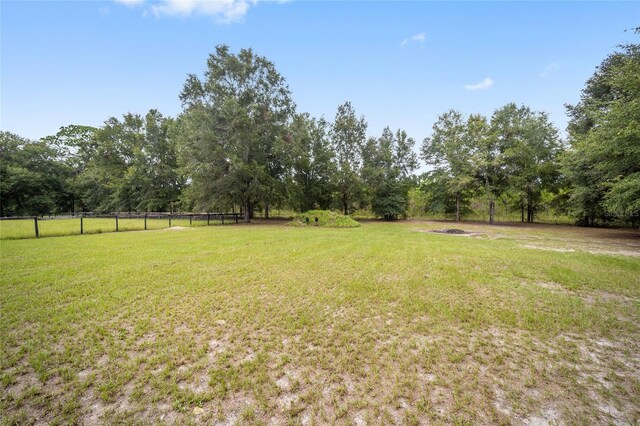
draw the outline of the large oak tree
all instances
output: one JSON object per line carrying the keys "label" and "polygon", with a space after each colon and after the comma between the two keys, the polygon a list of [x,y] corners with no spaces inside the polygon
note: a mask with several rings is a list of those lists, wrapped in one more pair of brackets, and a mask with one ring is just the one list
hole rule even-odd
{"label": "large oak tree", "polygon": [[184,110],[178,120],[176,135],[180,142],[180,156],[190,187],[186,195],[195,208],[228,208],[238,204],[244,208],[244,221],[249,222],[254,207],[260,203],[267,209],[270,204],[282,196],[289,137],[285,138],[286,129],[294,110],[294,105],[284,78],[277,71],[273,63],[255,53],[250,49],[242,49],[237,55],[230,52],[229,47],[220,44],[209,57],[203,78],[190,74],[180,96]]}

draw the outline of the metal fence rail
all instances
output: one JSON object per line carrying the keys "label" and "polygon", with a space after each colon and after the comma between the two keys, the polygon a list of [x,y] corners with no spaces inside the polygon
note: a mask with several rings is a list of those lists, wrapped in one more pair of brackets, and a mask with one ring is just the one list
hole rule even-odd
{"label": "metal fence rail", "polygon": [[[143,229],[134,229],[137,230],[148,230],[148,220],[158,220],[167,221],[168,228],[172,228],[172,221],[189,219],[189,226],[193,225],[194,221],[205,222],[206,220],[206,225],[210,225],[212,221],[218,221],[222,224],[225,224],[225,219],[230,223],[239,223],[242,213],[214,213],[147,213],[143,214],[137,213],[113,214],[95,213],[90,213],[74,215],[44,216],[22,216],[0,217],[0,221],[22,221],[29,220],[33,221],[33,234],[16,238],[39,238],[44,236],[41,235],[40,222],[59,221],[80,220],[78,225],[79,235],[85,234],[85,219],[110,219],[114,220],[115,230],[106,232],[120,232],[120,221],[128,219],[144,219]],[[78,235],[78,233],[70,232],[61,235]]]}

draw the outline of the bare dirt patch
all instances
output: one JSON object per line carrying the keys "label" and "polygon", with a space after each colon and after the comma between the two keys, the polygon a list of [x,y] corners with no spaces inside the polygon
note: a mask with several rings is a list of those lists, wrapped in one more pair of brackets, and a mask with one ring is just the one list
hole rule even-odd
{"label": "bare dirt patch", "polygon": [[533,285],[549,290],[556,292],[564,293],[568,293],[568,290],[561,285],[557,283],[548,281],[538,281],[533,283]]}
{"label": "bare dirt patch", "polygon": [[30,372],[17,376],[17,380],[11,385],[6,389],[7,393],[13,397],[18,397],[25,391],[29,389],[41,386],[41,384],[36,374],[30,371]]}
{"label": "bare dirt patch", "polygon": [[543,410],[539,414],[532,416],[528,417],[523,420],[523,424],[529,426],[541,426],[556,425],[560,426],[565,424],[561,419],[560,413],[556,409],[552,408],[548,408]]}
{"label": "bare dirt patch", "polygon": [[611,249],[600,249],[587,246],[588,247],[568,248],[549,246],[542,246],[527,244],[521,244],[521,247],[538,250],[552,251],[557,252],[571,252],[582,251],[593,254],[619,255],[626,256],[640,256],[640,250],[636,251],[632,250],[619,249],[615,250]]}
{"label": "bare dirt patch", "polygon": [[640,250],[638,251],[626,250],[604,250],[594,249],[585,250],[592,254],[602,254],[615,255],[632,256],[636,256],[640,257]]}

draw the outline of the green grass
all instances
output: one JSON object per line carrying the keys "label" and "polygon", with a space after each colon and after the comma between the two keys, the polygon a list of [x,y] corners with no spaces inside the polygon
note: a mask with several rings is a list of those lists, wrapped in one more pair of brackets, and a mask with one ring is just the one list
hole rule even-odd
{"label": "green grass", "polygon": [[445,226],[439,223],[406,222],[393,224],[369,223],[354,229],[302,228],[276,225],[220,226],[51,238],[1,241],[0,414],[3,423],[150,423],[225,422],[245,424],[331,423],[416,424],[505,424],[541,420],[577,424],[638,423],[640,419],[640,265],[638,232],[589,230],[565,227],[496,227],[456,224],[479,235],[466,237],[420,232]]}

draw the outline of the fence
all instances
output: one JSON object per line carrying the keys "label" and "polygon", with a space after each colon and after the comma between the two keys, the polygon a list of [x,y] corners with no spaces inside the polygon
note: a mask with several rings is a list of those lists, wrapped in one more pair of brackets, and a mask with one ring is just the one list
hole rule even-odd
{"label": "fence", "polygon": [[69,235],[80,235],[92,233],[115,232],[170,228],[177,225],[186,226],[210,225],[214,222],[219,222],[223,225],[227,223],[238,223],[242,215],[238,213],[170,213],[124,214],[90,214],[54,216],[36,216],[4,217],[0,218],[0,239],[38,238],[43,237]]}

